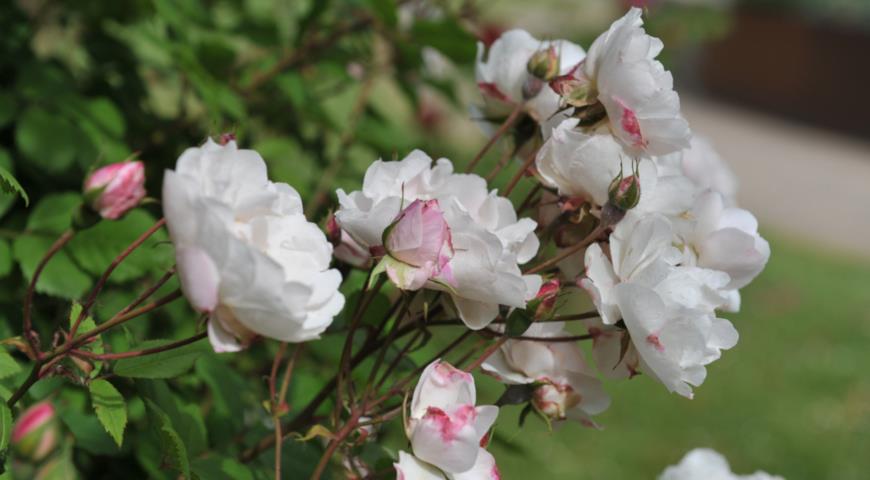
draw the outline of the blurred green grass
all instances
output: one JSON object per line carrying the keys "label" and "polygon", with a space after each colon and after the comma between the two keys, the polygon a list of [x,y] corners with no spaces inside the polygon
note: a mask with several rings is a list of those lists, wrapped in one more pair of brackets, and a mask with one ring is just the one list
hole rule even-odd
{"label": "blurred green grass", "polygon": [[[733,321],[742,336],[738,345],[708,368],[708,378],[691,401],[667,392],[661,385],[641,376],[631,381],[610,383],[606,386],[613,398],[611,409],[596,418],[605,429],[601,432],[571,424],[560,426],[550,433],[538,419],[531,419],[522,430],[516,428],[519,408],[503,408],[495,435],[501,440],[492,447],[506,480],[540,477],[558,479],[652,479],[668,465],[675,463],[691,448],[712,447],[727,456],[735,472],[746,474],[761,469],[791,479],[865,479],[870,468],[870,378],[867,374],[870,359],[870,262],[821,254],[820,249],[802,245],[778,236],[772,240],[773,255],[764,273],[744,291],[742,314],[724,315]],[[500,389],[488,379],[481,378],[480,404],[492,401]]]}

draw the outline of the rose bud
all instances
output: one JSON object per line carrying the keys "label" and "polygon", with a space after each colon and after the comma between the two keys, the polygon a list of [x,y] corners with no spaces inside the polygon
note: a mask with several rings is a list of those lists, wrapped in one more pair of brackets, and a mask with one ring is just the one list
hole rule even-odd
{"label": "rose bud", "polygon": [[582,397],[576,393],[574,389],[566,383],[558,383],[550,381],[546,381],[535,389],[532,399],[532,403],[537,410],[552,420],[562,420],[567,418],[567,412],[582,402]]}
{"label": "rose bud", "polygon": [[637,174],[624,177],[621,172],[611,183],[608,189],[608,202],[604,206],[601,217],[601,223],[605,226],[611,226],[617,224],[624,216],[627,211],[633,208],[639,203],[641,195],[641,190],[640,181]]}
{"label": "rose bud", "polygon": [[84,192],[87,203],[105,219],[116,220],[140,203],[146,193],[144,186],[145,179],[144,166],[141,161],[124,161],[102,167],[93,172],[86,180],[84,184]]}
{"label": "rose bud", "polygon": [[538,319],[544,318],[550,315],[554,309],[556,301],[559,295],[561,286],[559,279],[554,279],[544,283],[534,299],[540,302],[537,307],[535,313],[535,318]]}
{"label": "rose bud", "polygon": [[385,230],[383,242],[387,255],[384,259],[383,266],[391,280],[401,289],[410,290],[420,289],[429,280],[439,281],[449,284],[454,283],[449,263],[454,253],[450,230],[437,200],[414,200],[399,216],[396,221]]}
{"label": "rose bud", "polygon": [[57,445],[60,437],[59,427],[54,406],[49,401],[43,401],[29,408],[20,415],[13,428],[11,436],[11,442],[16,453],[22,458],[33,461],[40,461],[53,451]]}
{"label": "rose bud", "polygon": [[541,80],[545,81],[549,81],[558,76],[560,67],[559,55],[554,45],[550,45],[546,50],[539,50],[533,54],[527,64],[527,69],[528,73]]}

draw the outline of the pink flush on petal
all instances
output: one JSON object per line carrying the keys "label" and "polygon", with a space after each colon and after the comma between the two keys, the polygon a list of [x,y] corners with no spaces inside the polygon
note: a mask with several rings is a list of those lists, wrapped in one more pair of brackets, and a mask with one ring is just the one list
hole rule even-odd
{"label": "pink flush on petal", "polygon": [[456,439],[461,431],[466,427],[472,424],[476,420],[477,414],[475,407],[472,405],[460,405],[451,415],[439,408],[429,406],[422,420],[431,422],[437,429],[444,443],[449,443]]}
{"label": "pink flush on petal", "polygon": [[620,99],[613,96],[613,100],[617,102],[622,110],[622,114],[620,123],[621,129],[628,133],[632,141],[632,146],[639,148],[645,148],[647,143],[642,134],[640,125],[637,117],[635,111],[630,108]]}
{"label": "pink flush on petal", "polygon": [[452,271],[447,267],[454,254],[450,229],[437,200],[416,200],[403,210],[390,228],[384,240],[386,253],[391,257],[405,264],[422,270],[422,274],[429,278],[443,276],[447,282],[452,282]]}
{"label": "pink flush on petal", "polygon": [[434,366],[434,372],[436,375],[435,379],[440,383],[444,385],[451,383],[464,382],[472,383],[473,379],[470,373],[464,371],[457,368],[446,362],[439,362]]}
{"label": "pink flush on petal", "polygon": [[499,101],[507,103],[513,103],[511,99],[502,92],[500,90],[494,83],[480,82],[479,81],[478,86],[481,92],[486,96],[491,97]]}
{"label": "pink flush on petal", "polygon": [[654,334],[649,334],[646,339],[647,343],[651,344],[654,348],[660,352],[664,352],[664,347],[661,343],[658,335]]}
{"label": "pink flush on petal", "polygon": [[498,465],[493,465],[490,475],[492,480],[501,480],[501,477],[500,472],[497,466]]}

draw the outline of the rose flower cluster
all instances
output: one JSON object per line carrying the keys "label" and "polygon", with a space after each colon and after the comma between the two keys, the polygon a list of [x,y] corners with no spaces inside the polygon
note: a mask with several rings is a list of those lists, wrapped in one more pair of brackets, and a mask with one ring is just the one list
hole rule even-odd
{"label": "rose flower cluster", "polygon": [[[367,289],[390,282],[396,295],[408,299],[393,328],[447,319],[490,342],[473,363],[444,361],[449,351],[425,366],[402,410],[408,447],[394,458],[398,479],[500,479],[495,457],[486,450],[500,407],[478,404],[473,373],[477,368],[505,384],[508,400],[498,405],[523,404],[549,422],[573,420],[596,428],[595,417],[612,403],[601,378],[625,379],[641,375],[688,399],[706,378],[708,366],[738,342],[738,331],[723,315],[740,309],[740,291],[762,271],[771,253],[753,215],[735,204],[736,179],[704,139],[694,135],[682,115],[671,75],[656,58],[664,45],[644,31],[640,9],[633,8],[593,42],[588,51],[566,40],[542,41],[519,29],[505,32],[489,46],[479,45],[475,73],[483,102],[475,107],[486,130],[502,136],[521,119],[536,129],[513,145],[517,177],[501,191],[472,170],[462,174],[451,161],[414,150],[400,160],[372,162],[358,191],[337,190],[338,204],[325,232],[304,216],[301,196],[290,185],[269,181],[265,162],[256,151],[240,149],[232,138],[186,150],[164,178],[162,202],[183,292],[193,308],[207,318],[207,336],[216,352],[238,352],[260,336],[294,344],[320,338],[345,305],[341,272],[354,268],[368,271]],[[95,208],[108,218],[117,218],[145,193],[116,187],[140,173],[130,164],[89,181]],[[347,432],[370,416],[364,406],[348,406]],[[525,201],[510,196],[517,181],[535,182]],[[355,471],[367,471],[347,447],[338,451]],[[579,345],[581,340],[591,340],[591,355]],[[681,478],[678,467],[665,478]],[[594,310],[578,314],[584,303]],[[338,438],[326,452],[336,453]]]}

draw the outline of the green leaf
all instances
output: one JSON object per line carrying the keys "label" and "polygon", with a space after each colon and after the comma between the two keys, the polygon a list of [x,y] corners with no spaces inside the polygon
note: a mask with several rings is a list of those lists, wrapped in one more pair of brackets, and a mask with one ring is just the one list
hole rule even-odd
{"label": "green leaf", "polygon": [[186,403],[170,390],[166,382],[159,380],[140,380],[136,383],[142,399],[151,401],[161,409],[170,419],[174,429],[181,439],[189,456],[198,456],[208,448],[208,435],[199,405]]}
{"label": "green leaf", "polygon": [[527,403],[532,399],[536,386],[533,384],[527,384],[507,385],[503,393],[495,403],[496,406],[513,405],[517,405]]}
{"label": "green leaf", "polygon": [[61,173],[67,170],[72,165],[76,155],[76,148],[69,148],[77,143],[80,132],[71,122],[60,116],[48,112],[40,108],[32,107],[25,111],[16,123],[15,139],[18,148],[36,167],[47,173]]}
{"label": "green leaf", "polygon": [[0,239],[0,278],[7,276],[12,271],[13,263],[12,249],[11,248],[8,241],[4,239]]}
{"label": "green leaf", "polygon": [[10,442],[12,426],[12,414],[10,409],[5,402],[0,402],[0,474],[5,473],[5,462]]}
{"label": "green leaf", "polygon": [[254,478],[250,468],[231,458],[212,456],[212,457],[196,459],[191,464],[192,472],[198,477],[203,480],[253,480]]}
{"label": "green leaf", "polygon": [[123,397],[111,383],[102,379],[96,379],[91,382],[89,386],[92,404],[96,412],[98,418],[106,430],[112,437],[120,448],[122,444],[124,431],[127,421],[127,411],[125,402]]}
{"label": "green leaf", "polygon": [[[150,355],[121,359],[116,362],[113,370],[116,375],[135,378],[148,378],[152,379],[165,378],[172,378],[184,373],[190,369],[198,357],[211,350],[208,343],[200,341],[178,348]],[[138,345],[133,349],[139,350],[155,348],[172,342],[168,340],[150,340]]]}
{"label": "green leaf", "polygon": [[164,460],[168,462],[169,465],[186,479],[191,479],[190,464],[186,447],[180,436],[173,427],[172,421],[166,413],[155,403],[149,399],[146,399],[146,404],[150,412],[150,416],[153,421],[154,427],[160,438],[160,446],[164,456]]}
{"label": "green leaf", "polygon": [[[121,452],[117,445],[94,415],[72,410],[61,410],[61,418],[75,439],[75,446],[95,455],[103,456],[108,455],[116,455]],[[53,390],[57,391],[58,387]]]}
{"label": "green leaf", "polygon": [[525,310],[521,309],[515,309],[507,318],[505,322],[506,323],[505,334],[512,337],[522,336],[534,321],[534,317]]}
{"label": "green leaf", "polygon": [[369,3],[372,9],[383,22],[386,25],[391,27],[396,26],[398,14],[398,8],[395,1],[391,0],[368,0],[367,3]]}
{"label": "green leaf", "polygon": [[80,206],[82,202],[81,195],[75,192],[53,193],[44,197],[36,204],[27,221],[27,229],[33,231],[41,233],[50,233],[59,234],[71,226],[74,214]]}
{"label": "green leaf", "polygon": [[[155,219],[148,213],[142,210],[133,210],[118,221],[103,221],[88,229],[78,232],[68,245],[68,250],[73,258],[85,271],[95,275],[100,275],[122,251],[147,230],[154,225]],[[122,283],[137,279],[151,272],[164,271],[170,267],[174,259],[172,247],[164,243],[167,239],[166,231],[162,230],[155,233],[120,263],[109,278],[110,283]]]}
{"label": "green leaf", "polygon": [[2,167],[0,167],[0,190],[7,194],[16,194],[21,196],[24,200],[26,206],[29,205],[29,197],[23,188],[17,180],[9,171]]}
{"label": "green leaf", "polygon": [[0,379],[4,379],[16,374],[21,371],[21,367],[18,364],[10,354],[4,351],[0,351]]}
{"label": "green leaf", "polygon": [[[97,335],[93,340],[81,347],[83,349],[99,354],[104,353],[104,347],[101,335]],[[91,316],[87,316],[80,322],[78,330],[78,334],[84,334],[96,328],[96,324],[94,320]],[[69,318],[70,329],[80,315],[83,307],[79,302],[73,302],[71,306]]]}
{"label": "green leaf", "polygon": [[[80,270],[73,262],[65,251],[61,250],[55,254],[45,267],[36,285],[36,291],[47,294],[69,299],[75,299],[80,297],[90,288],[91,278]],[[16,239],[13,245],[13,256],[19,264],[27,282],[31,280],[37,266],[54,241],[51,237],[32,235],[22,235]]]}
{"label": "green leaf", "polygon": [[16,107],[14,97],[11,92],[0,92],[0,127],[3,127],[7,124],[14,118]]}
{"label": "green leaf", "polygon": [[476,42],[473,36],[462,28],[459,22],[450,19],[435,21],[429,21],[423,20],[415,22],[412,31],[414,38],[419,45],[426,45],[436,49],[449,58],[460,64],[467,64],[475,58],[476,52]]}
{"label": "green leaf", "polygon": [[[0,146],[0,167],[1,167],[11,174],[15,173],[14,165],[11,157],[7,151]],[[13,195],[0,195],[0,216],[3,216],[10,209],[17,199],[17,197]],[[26,206],[29,205],[29,198],[25,199]],[[21,195],[24,195],[23,191]]]}

